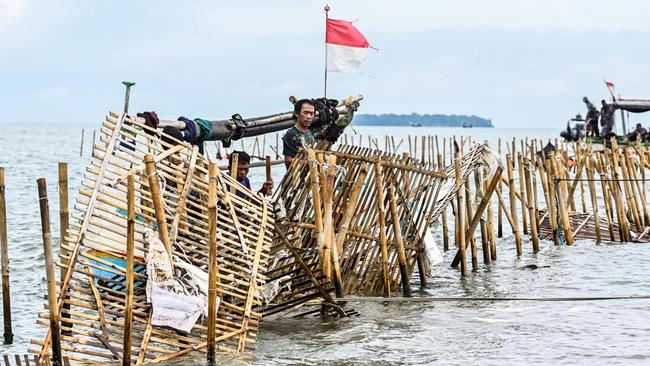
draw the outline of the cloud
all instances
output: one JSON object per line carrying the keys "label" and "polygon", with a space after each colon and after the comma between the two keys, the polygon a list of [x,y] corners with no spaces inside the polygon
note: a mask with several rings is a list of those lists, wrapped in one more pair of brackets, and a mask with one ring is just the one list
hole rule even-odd
{"label": "cloud", "polygon": [[0,0],[0,28],[12,26],[18,24],[23,18],[25,14],[25,0]]}

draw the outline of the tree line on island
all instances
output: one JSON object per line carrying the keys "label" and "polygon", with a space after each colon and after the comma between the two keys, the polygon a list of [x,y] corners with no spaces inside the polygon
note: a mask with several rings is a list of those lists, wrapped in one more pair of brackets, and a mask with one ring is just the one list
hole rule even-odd
{"label": "tree line on island", "polygon": [[394,114],[357,114],[354,118],[354,124],[359,125],[386,126],[412,126],[435,127],[494,127],[491,120],[476,116],[458,115],[426,114],[418,114],[414,113],[408,114]]}

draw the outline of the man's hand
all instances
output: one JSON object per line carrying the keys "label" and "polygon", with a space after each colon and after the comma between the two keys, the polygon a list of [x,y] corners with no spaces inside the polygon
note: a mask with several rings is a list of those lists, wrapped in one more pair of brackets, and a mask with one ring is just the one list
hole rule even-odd
{"label": "man's hand", "polygon": [[266,196],[272,194],[274,182],[272,180],[264,183],[259,191],[259,193],[260,193]]}

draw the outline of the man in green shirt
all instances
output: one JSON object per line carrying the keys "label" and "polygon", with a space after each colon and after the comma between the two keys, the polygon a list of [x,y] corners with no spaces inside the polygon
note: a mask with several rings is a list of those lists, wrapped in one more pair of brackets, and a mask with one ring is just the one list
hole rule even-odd
{"label": "man in green shirt", "polygon": [[308,99],[301,99],[294,104],[294,117],[296,121],[295,125],[286,131],[286,132],[282,139],[283,141],[283,151],[285,166],[288,168],[291,164],[298,151],[299,148],[312,148],[315,142],[314,136],[313,135],[309,128],[313,120],[315,112],[315,105]]}

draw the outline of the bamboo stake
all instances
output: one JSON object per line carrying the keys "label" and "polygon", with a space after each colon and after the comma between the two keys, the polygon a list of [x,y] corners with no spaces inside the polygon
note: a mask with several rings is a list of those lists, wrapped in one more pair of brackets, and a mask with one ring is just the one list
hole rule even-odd
{"label": "bamboo stake", "polygon": [[[443,241],[443,247],[444,251],[449,251],[449,232],[447,214],[447,209],[445,208],[441,214],[442,227]],[[438,170],[444,170],[444,158],[439,152],[437,156],[438,166]]]}
{"label": "bamboo stake", "polygon": [[[69,255],[69,251],[64,248],[67,244],[66,238],[69,226],[68,179],[68,174],[67,163],[63,162],[58,162],[58,182],[59,204],[59,220],[60,218],[59,235],[60,243],[59,256],[61,265],[60,272],[62,282],[65,279],[69,262],[67,258]],[[69,328],[73,326],[73,325],[65,320],[69,318],[68,312],[62,311],[62,327]],[[71,305],[65,303],[62,308],[69,310]]]}
{"label": "bamboo stake", "polygon": [[[537,224],[535,221],[535,211],[537,210],[533,202],[533,191],[530,172],[531,168],[530,162],[527,163],[524,169],[524,175],[525,185],[527,196],[527,202],[530,221],[531,237],[532,244],[533,248],[533,252],[539,252],[539,239],[538,235]],[[523,191],[522,194],[523,197]]]}
{"label": "bamboo stake", "polygon": [[461,169],[459,153],[455,153],[454,156],[455,180],[456,185],[461,187],[457,192],[456,198],[457,202],[456,213],[456,222],[455,227],[457,228],[458,236],[458,244],[460,247],[459,254],[460,252],[461,276],[467,276],[466,250],[464,217],[465,215],[463,208],[464,189],[462,187]]}
{"label": "bamboo stake", "polygon": [[81,138],[80,151],[80,155],[79,155],[80,157],[83,156],[84,139],[84,134],[85,132],[83,128],[82,131]]}
{"label": "bamboo stake", "polygon": [[[231,153],[230,174],[233,179],[238,180],[237,178],[238,172],[238,153]],[[236,185],[232,185],[231,184],[230,189],[231,194],[235,194],[236,189],[235,186]]]}
{"label": "bamboo stake", "polygon": [[595,228],[596,244],[599,244],[601,241],[600,218],[599,218],[597,201],[595,185],[594,179],[593,164],[591,157],[588,156],[586,159],[586,169],[588,181],[588,185],[591,202],[593,213]]}
{"label": "bamboo stake", "polygon": [[5,183],[5,171],[3,167],[0,167],[0,252],[2,256],[1,261],[3,308],[4,334],[4,344],[13,344],[13,338],[11,312],[9,268],[8,245],[7,219],[6,208]]}
{"label": "bamboo stake", "polygon": [[406,297],[411,297],[411,291],[407,269],[406,257],[404,247],[402,235],[402,231],[398,215],[397,205],[395,195],[395,188],[393,185],[389,185],[388,190],[389,195],[391,216],[394,236],[394,244],[397,248],[398,252],[398,260],[403,291],[403,295]]}
{"label": "bamboo stake", "polygon": [[524,172],[522,151],[517,154],[517,163],[518,173],[519,187],[520,201],[522,216],[522,230],[524,235],[528,234],[528,229],[527,231],[528,223],[528,211],[527,209],[528,205],[527,198],[525,194],[525,185]]}
{"label": "bamboo stake", "polygon": [[332,208],[334,196],[334,188],[336,177],[336,156],[332,154],[328,156],[327,187],[328,196],[327,203],[329,207],[326,206],[326,219],[329,218],[329,228],[327,244],[330,248],[333,270],[333,280],[337,297],[343,297],[343,282],[341,274],[339,259],[339,252],[335,241]]}
{"label": "bamboo stake", "polygon": [[557,202],[559,209],[560,219],[562,224],[562,228],[564,233],[564,237],[567,245],[573,245],[573,235],[568,213],[567,204],[568,200],[566,187],[561,184],[566,180],[559,180],[563,177],[559,168],[558,167],[559,164],[556,157],[556,159],[552,159],[554,168],[554,182],[556,193],[558,194],[558,198]]}
{"label": "bamboo stake", "polygon": [[127,179],[127,237],[126,235],[127,243],[126,273],[125,278],[127,287],[126,292],[125,312],[124,321],[124,331],[122,365],[127,366],[131,365],[132,333],[132,322],[134,294],[134,261],[135,239],[135,192],[134,179],[133,175],[129,175]]}
{"label": "bamboo stake", "polygon": [[55,268],[52,252],[49,206],[48,202],[46,182],[44,178],[37,179],[40,208],[42,232],[47,280],[49,316],[50,323],[52,354],[52,361],[55,366],[62,366],[62,361],[61,338],[60,332],[59,315],[57,303]]}
{"label": "bamboo stake", "polygon": [[216,165],[212,163],[209,167],[208,207],[209,217],[209,251],[208,308],[207,338],[207,358],[210,365],[216,364],[216,334],[217,290],[217,277],[218,273],[217,262],[217,169]]}
{"label": "bamboo stake", "polygon": [[[480,219],[480,228],[482,248],[482,252],[484,264],[490,264],[491,259],[490,254],[489,239],[489,235],[487,231],[486,220]],[[483,178],[481,172],[478,168],[474,173],[476,192],[476,200],[481,203],[485,198],[485,188],[483,182]],[[488,198],[485,202],[489,203],[490,199]],[[478,205],[477,207],[477,213],[478,211]]]}
{"label": "bamboo stake", "polygon": [[510,214],[512,218],[512,228],[515,236],[516,244],[517,256],[522,256],[522,241],[521,236],[519,231],[516,205],[515,196],[515,190],[513,168],[513,163],[512,156],[509,154],[506,155],[507,167],[509,192]]}
{"label": "bamboo stake", "polygon": [[[320,188],[318,168],[318,164],[316,160],[315,152],[312,150],[308,150],[309,171],[311,184],[312,201],[316,230],[317,248],[322,262],[323,255],[323,247],[324,243],[323,226],[321,206]],[[323,263],[321,263],[321,269],[322,267]]]}
{"label": "bamboo stake", "polygon": [[466,214],[465,221],[465,225],[462,230],[466,232],[466,240],[468,240],[470,245],[471,256],[472,266],[472,271],[478,271],[478,257],[476,241],[475,237],[473,232],[468,235],[467,230],[468,226],[467,226],[472,219],[473,215],[473,211],[470,194],[469,195],[470,189],[469,178],[464,183],[466,195],[465,196]]}
{"label": "bamboo stake", "polygon": [[[498,238],[502,238],[503,234],[503,215],[502,211],[497,209],[498,213],[497,222],[497,236]],[[499,138],[498,141],[498,153],[501,158],[502,151],[501,148],[501,138]],[[502,188],[503,184],[500,182],[497,186],[497,190],[500,194],[502,192]]]}
{"label": "bamboo stake", "polygon": [[150,193],[153,201],[156,219],[160,238],[164,245],[168,254],[170,265],[174,268],[173,259],[172,244],[170,243],[166,217],[164,210],[164,204],[160,190],[158,179],[158,175],[153,155],[149,154],[145,154],[144,160],[149,186]]}
{"label": "bamboo stake", "polygon": [[382,264],[383,292],[383,297],[391,297],[390,281],[388,271],[388,260],[387,241],[385,223],[384,194],[384,190],[382,178],[382,169],[380,160],[376,160],[374,164],[375,172],[374,170],[375,176],[376,202],[378,214],[380,233],[381,256]]}

